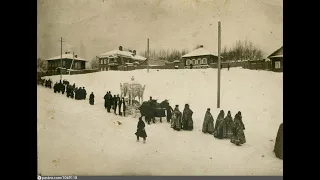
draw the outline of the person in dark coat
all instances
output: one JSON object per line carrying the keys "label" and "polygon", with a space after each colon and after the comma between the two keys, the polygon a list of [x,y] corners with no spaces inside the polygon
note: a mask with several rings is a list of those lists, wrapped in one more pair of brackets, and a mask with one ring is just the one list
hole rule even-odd
{"label": "person in dark coat", "polygon": [[[106,110],[108,106],[109,96],[108,92],[107,92],[104,97],[104,101],[105,99],[104,104],[104,106]],[[109,110],[108,111],[109,113]]]}
{"label": "person in dark coat", "polygon": [[56,82],[53,87],[54,91],[54,93],[58,92],[57,86],[58,88],[58,83]]}
{"label": "person in dark coat", "polygon": [[278,159],[283,159],[283,123],[281,123],[278,130],[275,143],[274,150],[273,152],[275,153],[276,157],[280,158]]}
{"label": "person in dark coat", "polygon": [[214,135],[214,137],[219,139],[223,139],[223,130],[222,126],[223,128],[224,118],[224,112],[225,111],[221,110],[216,120]]}
{"label": "person in dark coat", "polygon": [[61,85],[62,89],[62,94],[64,94],[66,89],[65,85],[63,84]]}
{"label": "person in dark coat", "polygon": [[193,130],[193,118],[192,120],[193,111],[189,108],[189,104],[185,104],[185,107],[183,111],[182,119],[182,123],[183,127],[182,125],[183,130]]}
{"label": "person in dark coat", "polygon": [[246,143],[246,140],[244,132],[245,128],[245,127],[242,121],[242,116],[240,110],[235,116],[234,120],[233,135],[231,138],[230,142],[237,145],[237,146],[241,146],[239,145]]}
{"label": "person in dark coat", "polygon": [[202,132],[205,133],[213,134],[214,130],[214,119],[211,113],[210,112],[210,108],[207,108],[207,110],[205,114],[204,120],[202,128]]}
{"label": "person in dark coat", "polygon": [[73,87],[74,90],[76,88],[75,83],[74,83],[72,87]]}
{"label": "person in dark coat", "polygon": [[122,99],[120,97],[116,97],[118,98],[118,112],[119,116],[122,116],[122,109],[121,111],[122,103]]}
{"label": "person in dark coat", "polygon": [[229,72],[230,65],[229,63],[227,67],[228,69]]}
{"label": "person in dark coat", "polygon": [[89,97],[89,103],[92,105],[94,105],[94,96],[93,92],[92,92]]}
{"label": "person in dark coat", "polygon": [[113,102],[113,98],[111,92],[110,91],[108,92],[107,101],[108,99],[107,104],[107,110],[110,114],[110,112]]}
{"label": "person in dark coat", "polygon": [[118,115],[117,114],[116,112],[117,104],[117,99],[116,95],[114,95],[113,99],[113,103],[114,107],[113,105],[114,114]]}
{"label": "person in dark coat", "polygon": [[139,137],[142,137],[143,139],[143,144],[144,142],[145,144],[147,135],[145,129],[145,124],[142,120],[142,117],[139,117],[139,120],[137,126],[137,132],[135,134],[137,138],[137,142],[139,141]]}
{"label": "person in dark coat", "polygon": [[169,104],[166,109],[167,116],[166,119],[167,117],[167,121],[169,124],[172,118],[172,115],[173,109]]}
{"label": "person in dark coat", "polygon": [[126,107],[126,103],[124,97],[122,99],[122,103],[123,115],[125,118]]}
{"label": "person in dark coat", "polygon": [[193,64],[190,64],[190,69],[193,69]]}
{"label": "person in dark coat", "polygon": [[83,98],[85,101],[87,93],[85,89],[85,87],[83,87]]}
{"label": "person in dark coat", "polygon": [[232,112],[228,111],[227,115],[224,119],[223,128],[222,126],[223,130],[223,138],[231,138],[233,134],[233,119],[231,115],[231,113]]}

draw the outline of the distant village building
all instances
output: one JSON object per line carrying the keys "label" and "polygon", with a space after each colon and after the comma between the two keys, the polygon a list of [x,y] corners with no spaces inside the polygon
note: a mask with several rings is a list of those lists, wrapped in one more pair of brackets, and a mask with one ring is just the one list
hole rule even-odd
{"label": "distant village building", "polygon": [[148,68],[148,65],[150,69],[164,69],[166,68],[166,64],[164,60],[158,60],[151,59],[143,61],[140,65],[139,63],[139,69],[144,69]]}
{"label": "distant village building", "polygon": [[134,49],[132,52],[123,50],[122,46],[120,46],[119,49],[114,50],[104,53],[100,54],[98,57],[99,61],[99,65],[100,71],[117,70],[134,70],[137,65],[146,60],[146,58],[136,54],[136,52]]}
{"label": "distant village building", "polygon": [[210,52],[201,46],[199,46],[201,47],[189,53],[182,56],[182,58],[184,61],[185,68],[189,69],[191,64],[193,67],[194,68],[205,68],[210,67],[209,65],[217,62],[218,60],[218,56]]}
{"label": "distant village building", "polygon": [[283,71],[283,46],[277,50],[267,57],[270,59],[271,63],[271,69],[272,71],[281,72]]}
{"label": "distant village building", "polygon": [[[84,70],[86,66],[86,62],[88,62],[88,61],[82,58],[75,55],[75,57],[69,52],[65,52],[65,54],[62,54],[62,67],[61,64],[61,55],[57,56],[47,59],[46,60],[48,63],[48,71],[52,73],[56,73],[60,71],[60,67],[65,73],[67,69],[80,70]],[[72,65],[72,67],[71,68],[71,63]],[[73,65],[72,62],[73,61]],[[74,59],[74,62],[73,60]]]}

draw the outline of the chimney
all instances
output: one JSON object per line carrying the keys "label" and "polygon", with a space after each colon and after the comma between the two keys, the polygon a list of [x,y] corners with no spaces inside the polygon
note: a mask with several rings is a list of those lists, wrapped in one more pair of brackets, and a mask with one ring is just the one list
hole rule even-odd
{"label": "chimney", "polygon": [[65,52],[65,54],[68,54],[68,52]]}
{"label": "chimney", "polygon": [[203,48],[203,45],[201,45],[198,47]]}
{"label": "chimney", "polygon": [[136,53],[136,50],[133,50],[133,54],[135,57]]}
{"label": "chimney", "polygon": [[119,46],[119,50],[122,51],[123,50],[122,46]]}

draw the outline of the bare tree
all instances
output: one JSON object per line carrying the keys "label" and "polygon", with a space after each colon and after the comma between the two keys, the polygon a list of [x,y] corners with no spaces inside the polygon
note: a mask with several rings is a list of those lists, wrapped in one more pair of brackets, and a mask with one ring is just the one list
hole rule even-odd
{"label": "bare tree", "polygon": [[47,61],[44,60],[40,58],[37,58],[37,68],[44,70],[44,71],[47,70]]}
{"label": "bare tree", "polygon": [[91,67],[92,69],[96,69],[99,68],[99,59],[97,57],[93,57],[91,61]]}
{"label": "bare tree", "polygon": [[241,60],[239,61],[246,60],[258,60],[263,58],[263,52],[258,45],[254,45],[252,42],[247,40],[243,41],[238,40],[232,48],[228,49],[227,46],[224,47],[221,54],[224,58],[224,60]]}

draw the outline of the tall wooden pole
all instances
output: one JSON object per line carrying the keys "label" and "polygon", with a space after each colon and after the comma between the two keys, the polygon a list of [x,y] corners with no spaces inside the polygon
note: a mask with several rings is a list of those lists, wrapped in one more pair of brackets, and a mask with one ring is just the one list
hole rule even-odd
{"label": "tall wooden pole", "polygon": [[218,86],[217,95],[217,108],[220,108],[220,87],[221,71],[221,53],[220,55],[221,51],[221,24],[219,20],[218,25],[218,84],[217,88]]}
{"label": "tall wooden pole", "polygon": [[62,48],[62,36],[61,39],[61,56],[60,69],[60,80],[62,80],[62,53],[63,55]]}
{"label": "tall wooden pole", "polygon": [[148,62],[147,68],[147,72],[149,72],[149,56],[150,58],[149,53],[149,37],[147,40],[147,64]]}
{"label": "tall wooden pole", "polygon": [[74,60],[74,51],[73,53],[73,58],[69,71],[69,75],[70,75],[72,68]]}

